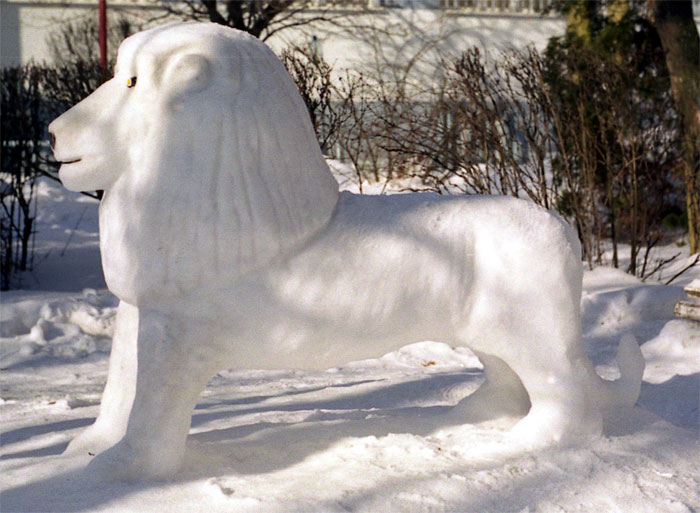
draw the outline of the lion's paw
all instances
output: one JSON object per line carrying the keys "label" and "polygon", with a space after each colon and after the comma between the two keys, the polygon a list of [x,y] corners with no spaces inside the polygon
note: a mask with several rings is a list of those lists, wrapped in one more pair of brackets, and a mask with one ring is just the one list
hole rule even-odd
{"label": "lion's paw", "polygon": [[532,410],[511,429],[509,436],[513,442],[523,446],[530,450],[545,448],[554,445],[573,445],[596,438],[602,433],[602,422],[599,415],[591,415],[585,416],[573,411],[555,408],[539,408]]}
{"label": "lion's paw", "polygon": [[156,480],[165,479],[173,475],[177,470],[179,464],[169,455],[158,455],[149,450],[137,449],[124,440],[123,440],[96,456],[88,465],[88,470],[105,479],[130,481],[141,480]]}
{"label": "lion's paw", "polygon": [[93,456],[102,452],[113,446],[118,441],[120,437],[111,436],[97,425],[93,424],[84,430],[69,443],[64,452],[64,454],[72,456],[75,455],[83,455],[88,454]]}

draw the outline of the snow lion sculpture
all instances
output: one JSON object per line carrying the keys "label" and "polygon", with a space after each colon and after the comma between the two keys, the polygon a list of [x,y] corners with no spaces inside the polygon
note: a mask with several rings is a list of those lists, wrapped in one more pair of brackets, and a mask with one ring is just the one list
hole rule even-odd
{"label": "snow lion sculpture", "polygon": [[602,410],[636,402],[644,363],[634,341],[622,342],[618,358],[622,377],[615,383],[600,380],[583,351],[579,306],[582,276],[579,245],[573,231],[559,218],[530,203],[506,197],[441,197],[429,194],[370,196],[341,193],[321,154],[304,105],[284,67],[264,44],[245,34],[213,24],[186,23],[153,29],[131,36],[121,45],[114,78],[52,123],[50,129],[63,183],[71,190],[105,190],[99,213],[102,262],[108,287],[120,299],[108,376],[98,420],[71,443],[68,450],[99,453],[90,464],[116,477],[156,478],[173,474],[182,460],[193,408],[206,383],[216,372],[230,367],[323,369],[353,360],[377,356],[418,340],[437,340],[470,347],[484,363],[488,386],[521,398],[526,415],[513,430],[534,445],[600,433]]}

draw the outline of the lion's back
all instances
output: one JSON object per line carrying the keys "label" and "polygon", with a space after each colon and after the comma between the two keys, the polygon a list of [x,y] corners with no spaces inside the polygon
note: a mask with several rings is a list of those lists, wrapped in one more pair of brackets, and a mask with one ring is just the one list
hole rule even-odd
{"label": "lion's back", "polygon": [[[575,231],[560,217],[529,201],[503,196],[447,196],[425,193],[402,194],[387,196],[366,196],[343,193],[331,227],[341,239],[349,233],[355,235],[349,254],[357,251],[358,259],[373,260],[368,254],[388,257],[392,266],[406,267],[419,276],[425,275],[427,280],[442,282],[453,281],[459,282],[463,288],[471,286],[480,275],[498,276],[502,281],[544,283],[551,277],[552,281],[563,279],[574,286],[581,281],[580,246]],[[386,267],[386,263],[380,263],[380,267]],[[449,273],[451,278],[441,277]]]}
{"label": "lion's back", "polygon": [[467,301],[476,285],[482,283],[498,284],[498,287],[521,286],[535,287],[550,277],[554,281],[567,274],[573,283],[580,282],[580,266],[570,228],[561,220],[531,202],[505,197],[467,196],[444,196],[424,193],[384,196],[358,195],[344,192],[328,225],[320,234],[297,252],[283,268],[291,279],[281,278],[285,295],[312,306],[334,304],[339,312],[354,311],[356,303],[365,304],[369,310],[380,312],[397,311],[399,304],[412,306],[409,310],[443,302],[445,296],[462,297]]}
{"label": "lion's back", "polygon": [[467,196],[446,196],[433,193],[420,193],[385,195],[362,195],[343,192],[333,221],[344,229],[363,229],[369,232],[382,232],[389,233],[400,232],[429,237],[442,244],[454,242],[497,241],[506,247],[511,243],[518,242],[524,244],[523,249],[542,251],[550,250],[580,257],[580,247],[575,232],[561,217],[529,201],[506,196],[471,195]]}

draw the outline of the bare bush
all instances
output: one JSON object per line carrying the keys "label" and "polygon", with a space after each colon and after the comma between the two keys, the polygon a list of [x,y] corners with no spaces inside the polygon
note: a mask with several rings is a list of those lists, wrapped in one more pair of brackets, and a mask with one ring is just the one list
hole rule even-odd
{"label": "bare bush", "polygon": [[[627,272],[641,276],[645,275],[650,249],[661,241],[661,223],[664,216],[674,206],[677,182],[674,178],[680,162],[677,115],[663,75],[647,65],[655,58],[643,52],[627,60],[582,47],[572,51],[563,51],[554,45],[550,50],[547,86],[552,97],[553,117],[562,128],[559,158],[553,171],[562,175],[567,185],[566,190],[577,195],[584,212],[576,216],[588,258],[601,262],[600,240],[610,237],[613,247],[613,266],[618,266],[617,243],[621,239],[630,243],[630,265]],[[560,202],[558,208],[566,214],[571,206]]]}
{"label": "bare bush", "polygon": [[160,0],[165,14],[154,19],[176,17],[184,20],[209,21],[247,32],[256,37],[264,40],[287,29],[308,26],[320,22],[334,20],[340,16],[334,12],[334,1],[322,2],[310,0],[183,0],[176,2],[169,0]]}
{"label": "bare bush", "polygon": [[[2,90],[2,163],[0,171],[0,202],[2,210],[0,220],[0,289],[5,290],[16,284],[18,272],[32,269],[34,226],[37,213],[36,196],[37,180],[41,175],[56,180],[58,165],[53,159],[49,149],[47,127],[51,120],[88,95],[111,76],[111,72],[100,66],[96,48],[97,25],[93,21],[83,20],[66,26],[60,31],[49,36],[48,42],[55,54],[56,65],[52,66],[32,64],[3,69],[0,82]],[[123,20],[114,24],[110,37],[116,50],[119,41],[132,31],[131,24]],[[89,195],[99,198],[99,193]]]}
{"label": "bare bush", "polygon": [[589,265],[602,262],[602,239],[613,239],[613,265],[618,266],[617,243],[621,238],[631,244],[629,273],[642,276],[648,272],[649,251],[661,240],[661,220],[674,206],[677,185],[673,171],[678,167],[677,117],[665,85],[650,79],[657,72],[646,70],[640,61],[650,56],[640,53],[635,60],[623,60],[586,49],[543,56],[533,48],[506,52],[496,60],[489,60],[475,47],[454,62],[444,64],[445,78],[408,93],[398,85],[392,90],[399,93],[382,101],[381,128],[373,143],[395,154],[394,172],[420,181],[422,187],[442,193],[451,192],[510,195],[527,198],[547,208],[554,208],[571,220],[579,233]]}
{"label": "bare bush", "polygon": [[347,122],[351,115],[351,107],[354,97],[354,89],[348,90],[337,85],[334,80],[332,67],[316,52],[311,49],[303,49],[299,47],[291,47],[284,50],[281,55],[281,59],[297,86],[308,111],[322,151],[327,155],[338,142],[341,129]]}
{"label": "bare bush", "polygon": [[376,144],[377,139],[386,133],[387,127],[380,119],[375,109],[383,107],[387,104],[378,100],[375,88],[369,84],[362,73],[335,70],[312,48],[291,47],[285,50],[280,58],[294,80],[306,105],[320,145],[325,155],[349,161],[357,172],[357,181],[361,190],[364,179],[380,180],[382,172],[391,168],[390,153],[385,150],[383,144]]}
{"label": "bare bush", "polygon": [[117,49],[122,40],[138,30],[128,19],[121,17],[110,20],[108,35],[108,56],[106,68],[101,67],[98,46],[98,25],[95,19],[84,19],[62,26],[60,30],[50,33],[46,39],[47,47],[51,48],[52,58],[54,65],[46,67],[45,86],[47,96],[54,102],[57,115],[89,95],[100,85],[111,77],[116,58]]}
{"label": "bare bush", "polygon": [[32,247],[36,209],[36,180],[42,169],[42,153],[46,151],[42,146],[45,134],[46,115],[41,86],[42,74],[40,68],[33,66],[21,66],[2,69],[0,84],[2,95],[2,144],[0,178],[0,202],[2,210],[0,221],[0,247],[2,262],[0,277],[0,290],[7,290],[11,285],[17,271],[24,271],[31,268]]}

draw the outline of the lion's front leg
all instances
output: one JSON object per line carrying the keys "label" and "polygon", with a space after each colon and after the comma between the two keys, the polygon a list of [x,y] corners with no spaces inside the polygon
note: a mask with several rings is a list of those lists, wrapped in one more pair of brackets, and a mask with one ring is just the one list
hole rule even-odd
{"label": "lion's front leg", "polygon": [[99,415],[96,422],[79,434],[68,446],[65,453],[74,454],[96,454],[112,446],[122,438],[125,432],[134,397],[136,383],[137,363],[138,308],[123,301],[119,305],[117,313],[110,357],[108,377],[102,397]]}
{"label": "lion's front leg", "polygon": [[139,315],[137,369],[134,398],[123,438],[115,445],[92,460],[90,467],[114,478],[127,479],[167,477],[175,473],[180,465],[190,424],[192,412],[198,397],[213,372],[212,360],[207,357],[207,348],[188,339],[188,332],[182,328],[184,323],[162,314],[141,310]]}

